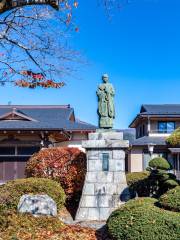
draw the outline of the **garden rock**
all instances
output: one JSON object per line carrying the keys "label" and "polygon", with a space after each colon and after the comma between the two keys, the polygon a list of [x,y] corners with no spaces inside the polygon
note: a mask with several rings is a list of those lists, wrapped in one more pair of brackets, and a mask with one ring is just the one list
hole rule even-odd
{"label": "garden rock", "polygon": [[41,215],[56,216],[57,214],[57,206],[55,202],[52,198],[47,195],[23,195],[20,199],[18,206],[18,212],[23,213],[30,213],[36,216]]}

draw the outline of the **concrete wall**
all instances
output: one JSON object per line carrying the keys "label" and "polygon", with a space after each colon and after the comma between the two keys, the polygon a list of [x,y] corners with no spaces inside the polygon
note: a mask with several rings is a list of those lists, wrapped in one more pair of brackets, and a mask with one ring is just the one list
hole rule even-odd
{"label": "concrete wall", "polygon": [[139,172],[143,171],[143,149],[141,148],[132,148],[128,156],[128,172]]}

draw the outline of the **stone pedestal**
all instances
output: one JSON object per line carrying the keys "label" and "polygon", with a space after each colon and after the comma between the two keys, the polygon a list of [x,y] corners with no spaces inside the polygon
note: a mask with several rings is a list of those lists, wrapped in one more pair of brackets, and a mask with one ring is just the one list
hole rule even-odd
{"label": "stone pedestal", "polygon": [[107,220],[112,211],[116,209],[119,205],[126,201],[129,197],[129,191],[128,191],[125,173],[125,151],[129,146],[129,142],[124,140],[123,139],[123,133],[121,132],[100,131],[98,132],[89,134],[89,140],[83,142],[83,146],[87,152],[87,172],[85,182],[81,199],[78,211],[77,210],[76,220],[81,221],[86,221],[93,220],[100,221]]}

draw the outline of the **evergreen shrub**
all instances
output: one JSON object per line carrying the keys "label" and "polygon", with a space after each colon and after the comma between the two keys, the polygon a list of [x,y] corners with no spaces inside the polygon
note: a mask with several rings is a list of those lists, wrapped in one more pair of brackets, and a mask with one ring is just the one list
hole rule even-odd
{"label": "evergreen shrub", "polygon": [[170,190],[160,197],[159,202],[160,206],[163,208],[168,209],[174,211],[180,212],[180,186],[179,186],[175,187],[176,188]]}
{"label": "evergreen shrub", "polygon": [[26,194],[30,194],[34,195],[39,194],[46,194],[50,197],[56,202],[58,210],[62,208],[64,206],[65,200],[65,195],[64,191],[60,185],[56,182],[49,179],[37,178],[28,178],[24,179],[19,179],[7,182],[7,183],[1,186],[0,187],[0,209],[7,209],[16,210],[20,199],[22,195]]}
{"label": "evergreen shrub", "polygon": [[111,237],[115,240],[174,240],[179,240],[180,232],[180,214],[175,212],[171,212],[160,208],[155,205],[157,200],[150,198],[140,198],[136,200],[131,200],[111,214],[107,222],[108,230]]}

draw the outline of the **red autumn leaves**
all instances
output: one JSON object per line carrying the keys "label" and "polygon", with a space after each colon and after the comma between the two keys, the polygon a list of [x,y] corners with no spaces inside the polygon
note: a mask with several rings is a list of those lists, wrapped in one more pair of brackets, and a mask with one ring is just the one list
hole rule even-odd
{"label": "red autumn leaves", "polygon": [[26,169],[26,173],[27,177],[38,177],[49,178],[56,181],[60,183],[64,190],[68,199],[72,198],[82,191],[83,186],[86,172],[86,155],[77,148],[66,148],[58,147],[56,148],[50,148],[41,150],[40,152],[32,156],[30,160],[28,161]]}
{"label": "red autumn leaves", "polygon": [[39,73],[35,73],[29,70],[25,71],[22,71],[21,74],[22,75],[26,77],[25,79],[17,80],[15,81],[15,85],[20,87],[33,88],[39,87],[46,88],[60,88],[64,86],[66,84],[63,82],[56,82],[50,79],[46,79],[44,75],[45,74]]}

